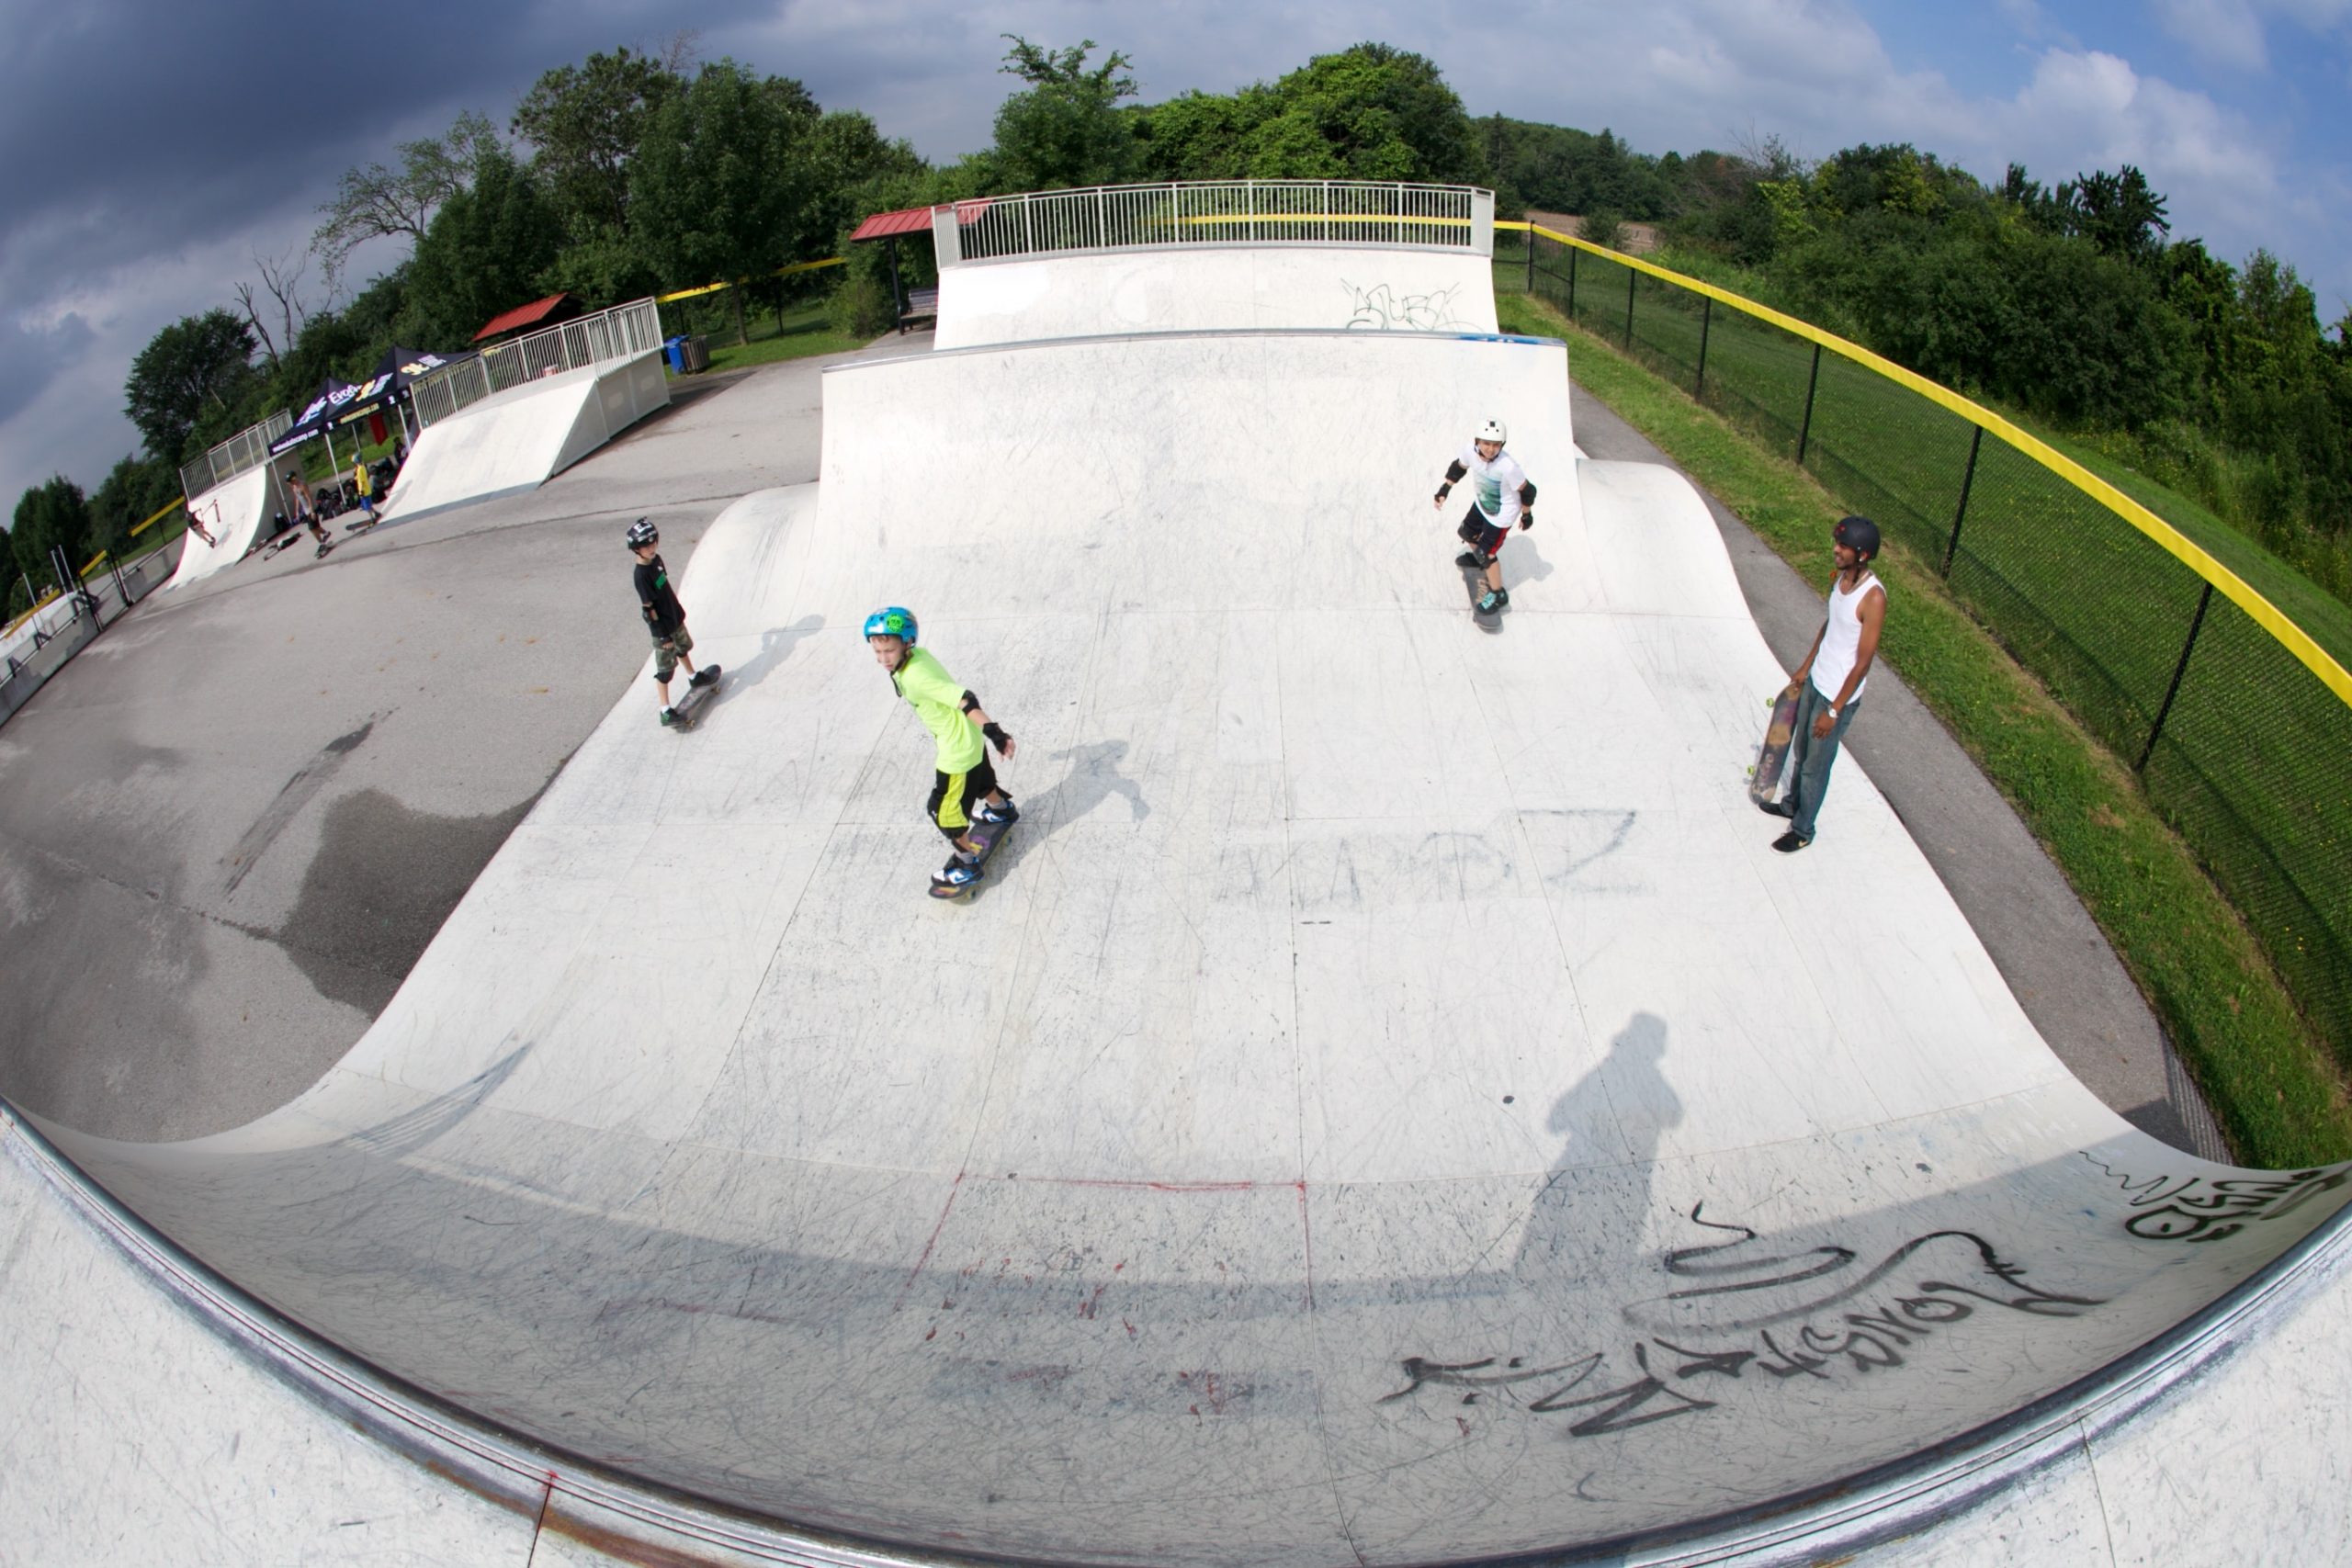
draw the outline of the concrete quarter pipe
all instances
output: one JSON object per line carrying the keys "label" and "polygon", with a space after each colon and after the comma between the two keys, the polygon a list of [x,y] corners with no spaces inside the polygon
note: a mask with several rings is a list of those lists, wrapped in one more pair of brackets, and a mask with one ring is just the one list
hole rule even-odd
{"label": "concrete quarter pipe", "polygon": [[[1410,1563],[1595,1549],[1757,1519],[1999,1426],[2155,1342],[2301,1243],[2344,1203],[2343,1170],[2262,1175],[2206,1165],[2134,1133],[2066,1077],[1861,769],[1843,762],[1816,846],[1783,859],[1741,786],[1765,696],[1781,683],[1698,498],[1666,471],[1575,459],[1562,345],[1534,339],[1266,330],[1018,344],[842,367],[828,375],[821,483],[745,498],[707,535],[683,586],[699,645],[731,678],[693,737],[662,732],[631,691],[548,790],[351,1056],[285,1111],[218,1138],[143,1147],[45,1131],[125,1203],[264,1303],[415,1388],[591,1464],[807,1529],[898,1550],[1070,1562]],[[939,840],[920,814],[932,751],[855,634],[880,603],[912,605],[928,645],[1022,741],[1006,778],[1024,818],[968,907],[922,897]],[[1505,556],[1516,604],[1499,637],[1473,626],[1430,489],[1469,429],[1499,413],[1544,498]]]}

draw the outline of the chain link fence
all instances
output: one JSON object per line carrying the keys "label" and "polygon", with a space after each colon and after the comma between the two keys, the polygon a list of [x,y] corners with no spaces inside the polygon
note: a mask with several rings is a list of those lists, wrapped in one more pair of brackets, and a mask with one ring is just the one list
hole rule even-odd
{"label": "chain link fence", "polygon": [[540,378],[660,349],[663,344],[657,302],[650,297],[560,324],[485,349],[480,355],[452,365],[415,382],[410,390],[421,429],[488,397]]}
{"label": "chain link fence", "polygon": [[2352,678],[2250,588],[2152,516],[2063,470],[2064,460],[1956,393],[1912,386],[1868,352],[1721,292],[1535,228],[1498,254],[1498,277],[1524,287],[1810,471],[1844,506],[1877,520],[1885,535],[1941,570],[1953,594],[2142,781],[2151,800],[2197,853],[2247,921],[2308,1020],[2343,1064],[2352,1066]]}
{"label": "chain link fence", "polygon": [[173,576],[181,551],[168,544],[127,564],[107,564],[105,570],[92,573],[74,592],[53,595],[28,615],[7,645],[0,670],[0,723],[12,716],[103,629]]}

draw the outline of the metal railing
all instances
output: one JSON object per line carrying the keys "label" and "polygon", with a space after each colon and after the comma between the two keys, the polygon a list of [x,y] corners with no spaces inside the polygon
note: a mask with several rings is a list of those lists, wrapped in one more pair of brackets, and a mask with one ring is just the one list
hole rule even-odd
{"label": "metal railing", "polygon": [[933,238],[939,265],[1073,253],[1199,244],[1424,247],[1492,254],[1494,195],[1479,187],[1345,181],[1227,181],[1103,186],[976,198],[933,208]]}
{"label": "metal railing", "polygon": [[124,565],[103,558],[71,592],[53,593],[23,619],[31,624],[26,634],[10,640],[0,666],[0,723],[11,716],[105,627],[172,577],[182,551],[166,546]]}
{"label": "metal railing", "polygon": [[2297,1004],[2341,1063],[2352,1064],[2352,673],[2258,592],[2147,508],[1994,412],[1832,333],[1698,280],[1541,228],[1526,229],[1525,248],[1496,269],[1563,308],[1572,319],[1683,386],[1701,401],[1787,453],[1839,500],[1943,576],[1954,596],[2126,765],[2244,917]]}
{"label": "metal railing", "polygon": [[269,461],[269,445],[291,426],[292,416],[282,410],[213,447],[198,459],[181,467],[180,477],[185,496],[191,501],[213,488]]}
{"label": "metal railing", "polygon": [[542,377],[660,349],[662,338],[657,302],[650,297],[562,323],[487,348],[478,357],[459,362],[414,383],[411,391],[421,429],[483,399]]}

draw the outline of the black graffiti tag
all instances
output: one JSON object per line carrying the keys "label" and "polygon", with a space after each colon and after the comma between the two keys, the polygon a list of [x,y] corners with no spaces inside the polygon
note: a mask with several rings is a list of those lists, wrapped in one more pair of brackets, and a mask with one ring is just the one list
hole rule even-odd
{"label": "black graffiti tag", "polygon": [[2352,1166],[2255,1177],[2225,1178],[2135,1177],[2116,1169],[2086,1152],[2085,1158],[2117,1181],[2135,1211],[2123,1226],[2130,1235],[2143,1240],[2211,1242],[2237,1234],[2248,1224],[2281,1218],[2317,1198],[2352,1184]]}
{"label": "black graffiti tag", "polygon": [[[1947,1229],[1914,1236],[1866,1269],[1853,1248],[1832,1245],[1792,1252],[1773,1249],[1747,1227],[1705,1221],[1701,1204],[1691,1210],[1690,1222],[1731,1238],[1665,1254],[1668,1275],[1687,1281],[1650,1306],[1660,1311],[1697,1314],[1688,1327],[1638,1337],[1622,1354],[1639,1376],[1608,1375],[1612,1351],[1535,1365],[1521,1357],[1447,1362],[1417,1356],[1402,1360],[1406,1384],[1374,1402],[1393,1404],[1431,1388],[1460,1389],[1466,1404],[1496,1393],[1530,1415],[1578,1414],[1568,1433],[1579,1438],[1625,1430],[1718,1407],[1701,1379],[1737,1383],[1750,1371],[1772,1380],[1830,1379],[1842,1371],[1863,1376],[1903,1367],[1917,1345],[1991,1308],[2040,1318],[2077,1316],[2105,1303],[2103,1299],[2061,1293],[2029,1282],[2024,1270],[1975,1233]],[[1948,1279],[1927,1255],[1936,1247],[1972,1265],[1973,1279]]]}

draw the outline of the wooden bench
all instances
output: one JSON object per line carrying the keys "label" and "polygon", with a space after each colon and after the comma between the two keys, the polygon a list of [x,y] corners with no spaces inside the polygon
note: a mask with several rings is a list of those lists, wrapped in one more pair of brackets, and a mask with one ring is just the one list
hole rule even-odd
{"label": "wooden bench", "polygon": [[903,335],[913,322],[930,321],[935,323],[938,307],[938,289],[934,288],[910,289],[908,294],[906,307],[899,318],[899,331]]}

